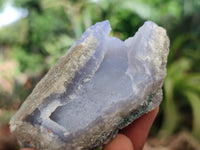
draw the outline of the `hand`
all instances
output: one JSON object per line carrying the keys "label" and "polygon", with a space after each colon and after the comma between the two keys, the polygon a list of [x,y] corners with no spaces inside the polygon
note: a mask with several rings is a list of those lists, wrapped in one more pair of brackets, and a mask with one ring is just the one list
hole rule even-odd
{"label": "hand", "polygon": [[[159,110],[159,106],[152,111],[142,116],[136,120],[131,124],[125,128],[121,130],[119,134],[116,135],[116,137],[103,147],[103,150],[142,150],[150,129],[157,114]],[[25,149],[20,149],[23,150],[36,150],[27,148]]]}
{"label": "hand", "polygon": [[152,111],[142,116],[136,120],[131,124],[125,128],[121,130],[119,134],[117,134],[115,138],[103,147],[103,150],[142,150],[150,129],[156,116],[157,116],[159,110],[159,106]]}

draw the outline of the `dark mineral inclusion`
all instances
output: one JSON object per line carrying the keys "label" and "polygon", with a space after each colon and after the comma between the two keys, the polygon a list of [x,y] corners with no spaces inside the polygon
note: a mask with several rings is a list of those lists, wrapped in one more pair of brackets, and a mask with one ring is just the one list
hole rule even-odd
{"label": "dark mineral inclusion", "polygon": [[162,88],[163,81],[166,75],[166,69],[167,57],[169,50],[169,40],[164,29],[149,21],[145,22],[143,26],[138,31],[134,36],[123,41],[109,35],[111,29],[109,21],[103,21],[95,24],[85,31],[81,38],[77,41],[75,45],[70,48],[65,56],[61,57],[38,84],[16,114],[10,121],[10,128],[12,132],[17,138],[21,146],[26,147],[31,147],[46,150],[74,150],[91,149],[102,145],[106,143],[115,136],[118,130],[126,126],[134,120],[159,105],[162,99]]}

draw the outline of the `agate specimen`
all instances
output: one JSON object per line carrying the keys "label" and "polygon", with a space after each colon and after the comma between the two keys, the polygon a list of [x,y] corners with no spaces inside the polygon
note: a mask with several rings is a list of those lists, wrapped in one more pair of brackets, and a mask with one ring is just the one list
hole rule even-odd
{"label": "agate specimen", "polygon": [[139,117],[159,105],[162,99],[162,88],[163,81],[166,75],[166,69],[167,57],[169,50],[169,40],[165,30],[154,23],[147,20],[134,36],[123,41],[114,37],[109,36],[111,29],[109,21],[104,21],[95,24],[85,31],[81,38],[77,41],[75,45],[70,48],[65,56],[61,57],[55,65],[48,72],[44,77],[36,86],[30,95],[23,104],[20,109],[10,121],[10,128],[12,132],[17,138],[21,146],[47,150],[86,150],[95,148],[106,143],[114,137],[118,130],[126,126]]}

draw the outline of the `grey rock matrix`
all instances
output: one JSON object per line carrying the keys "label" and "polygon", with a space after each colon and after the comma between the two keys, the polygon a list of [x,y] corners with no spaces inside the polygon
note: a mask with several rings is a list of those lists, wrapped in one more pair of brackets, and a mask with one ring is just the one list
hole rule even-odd
{"label": "grey rock matrix", "polygon": [[144,24],[133,37],[129,38],[123,42],[119,39],[109,36],[111,29],[109,21],[103,21],[96,24],[87,29],[80,39],[70,48],[65,56],[61,57],[37,85],[16,114],[10,121],[10,127],[11,131],[17,138],[21,146],[47,150],[83,150],[92,149],[106,143],[114,137],[118,130],[126,126],[145,113],[150,111],[160,104],[162,97],[162,89],[163,81],[166,75],[166,66],[169,49],[169,40],[165,30],[154,23],[149,21],[145,22]]}

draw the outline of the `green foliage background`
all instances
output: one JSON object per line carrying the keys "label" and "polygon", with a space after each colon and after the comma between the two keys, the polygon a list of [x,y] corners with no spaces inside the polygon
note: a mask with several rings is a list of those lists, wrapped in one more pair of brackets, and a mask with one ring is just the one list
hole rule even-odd
{"label": "green foliage background", "polygon": [[[58,58],[66,53],[68,48],[80,37],[84,30],[96,22],[108,19],[113,29],[111,34],[123,40],[130,36],[133,36],[140,26],[147,20],[151,20],[164,27],[167,31],[171,41],[170,52],[168,59],[168,73],[164,85],[164,100],[161,107],[159,116],[152,129],[152,135],[160,136],[164,138],[182,130],[186,130],[191,131],[194,136],[200,141],[200,57],[200,0],[100,0],[96,1],[82,0],[60,0],[56,1],[50,0],[14,0],[14,6],[28,9],[28,16],[8,26],[0,28],[0,66],[4,66],[6,62],[15,62],[16,66],[12,69],[13,73],[4,74],[0,72],[0,79],[5,80],[12,86],[11,91],[5,90],[4,84],[0,84],[0,108],[5,109],[12,114],[10,110],[14,108],[17,109],[22,102],[31,91],[34,86],[50,67],[55,63]],[[1,7],[5,1],[0,1]]]}

